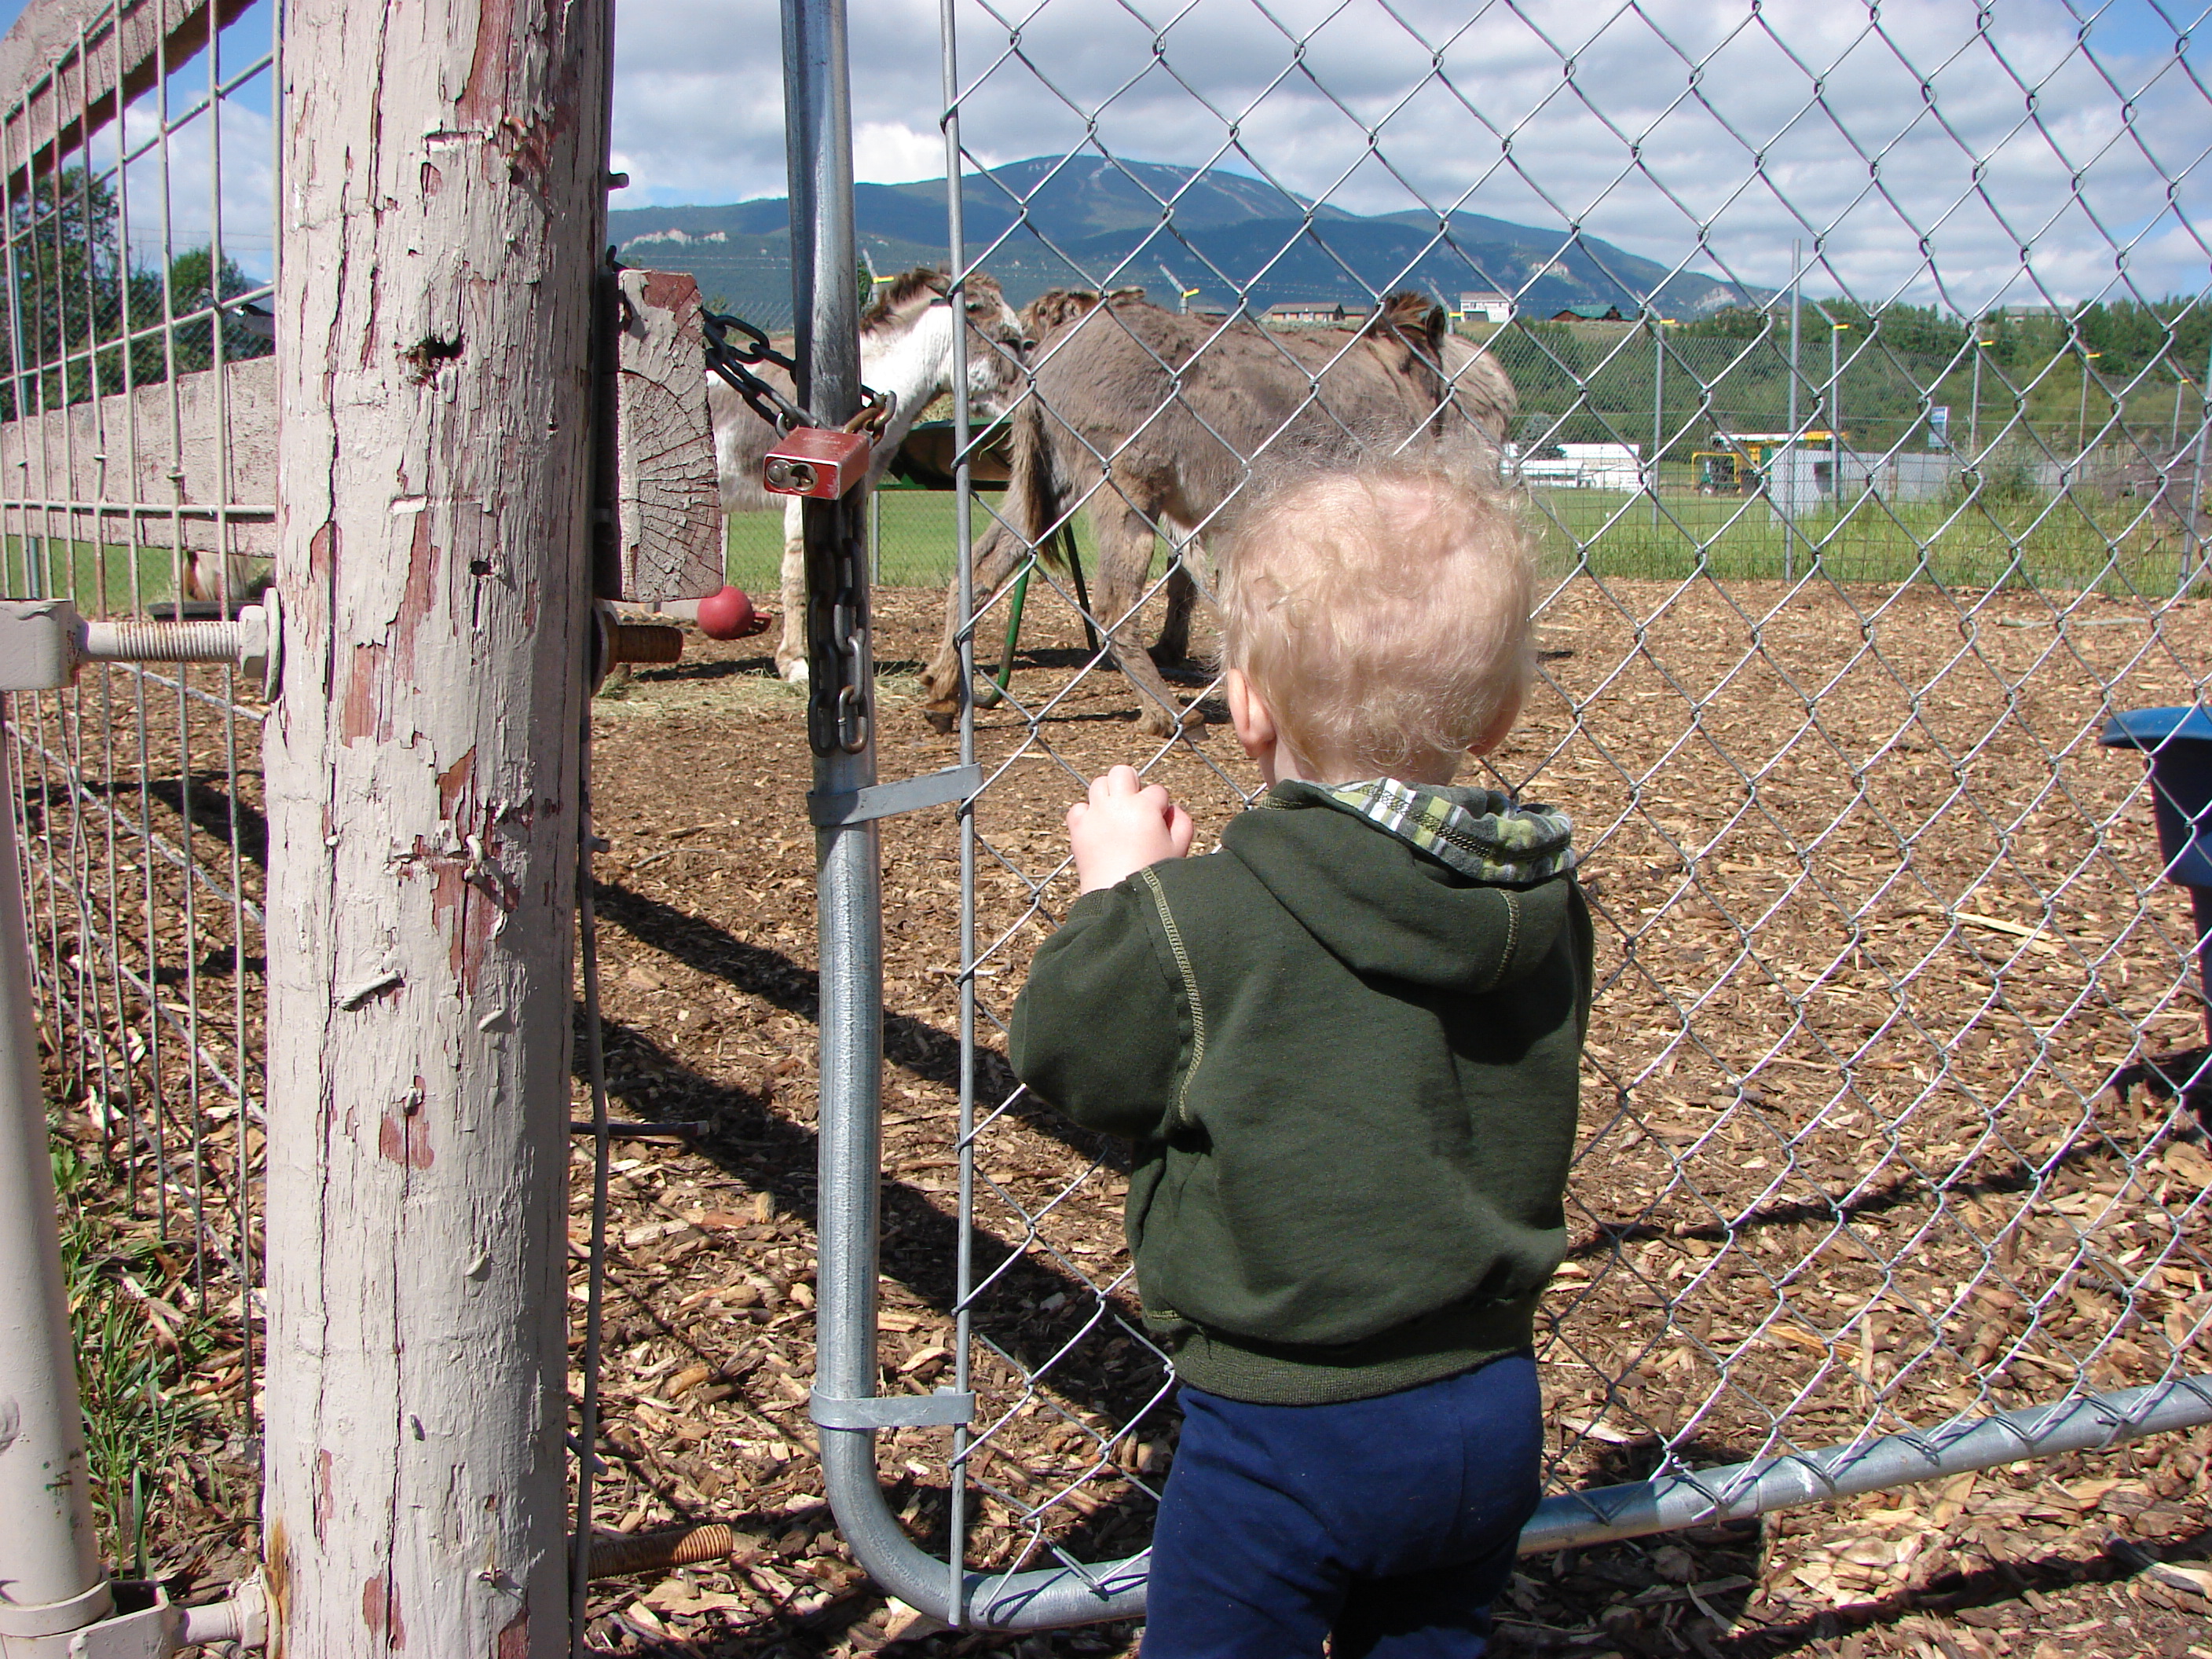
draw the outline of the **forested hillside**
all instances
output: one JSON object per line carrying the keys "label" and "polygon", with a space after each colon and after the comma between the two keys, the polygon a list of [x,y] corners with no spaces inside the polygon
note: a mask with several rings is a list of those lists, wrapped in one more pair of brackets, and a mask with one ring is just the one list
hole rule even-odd
{"label": "forested hillside", "polygon": [[[1808,298],[1800,313],[1796,406],[1801,425],[1824,428],[1838,408],[1849,444],[1864,450],[1931,447],[1930,415],[1940,408],[1950,445],[1963,451],[2006,441],[2069,455],[2099,437],[2160,453],[2197,428],[2212,317],[2191,299],[2096,303],[2062,313],[1984,319],[1979,331],[1926,307],[1893,306],[1880,311]],[[1765,310],[1736,307],[1664,329],[1664,361],[1655,364],[1651,332],[1640,325],[1517,321],[1499,331],[1483,330],[1522,395],[1524,440],[1534,443],[1617,441],[1650,446],[1656,406],[1665,459],[1685,462],[1718,431],[1768,431],[1785,428],[1790,414],[1790,310],[1779,301]]]}

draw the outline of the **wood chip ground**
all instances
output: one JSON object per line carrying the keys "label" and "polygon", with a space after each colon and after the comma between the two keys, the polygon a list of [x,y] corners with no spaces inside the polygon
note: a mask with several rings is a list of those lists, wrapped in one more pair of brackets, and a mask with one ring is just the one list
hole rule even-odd
{"label": "wood chip ground", "polygon": [[[2142,1061],[2204,1042],[2184,891],[2161,884],[2140,757],[2094,743],[2107,710],[2203,698],[2212,603],[2173,605],[2154,630],[2140,602],[2017,594],[1579,580],[1544,608],[1545,682],[1498,767],[1503,780],[1573,813],[1600,933],[1600,973],[1566,1258],[1539,1340],[1558,1484],[1574,1487],[1834,1444],[1982,1409],[2212,1370],[2212,1153]],[[754,641],[720,646],[692,635],[683,664],[640,673],[597,705],[601,945],[608,1069],[617,1116],[706,1123],[696,1143],[618,1148],[607,1290],[602,1531],[726,1520],[747,1540],[735,1562],[596,1589],[592,1640],[608,1651],[714,1655],[1133,1653],[1133,1626],[1007,1638],[928,1632],[854,1566],[823,1505],[805,1402],[812,1365],[816,956],[803,710]],[[1690,1533],[1526,1559],[1498,1609],[1501,1654],[2212,1656],[2212,1602],[2183,1587],[2212,1547],[2206,1494],[2212,1431],[2199,1430]],[[1120,1225],[1122,1156],[1018,1097],[996,1054],[979,1056],[977,1384],[988,1435],[975,1462],[977,1565],[1036,1560],[1047,1540],[1088,1559],[1141,1548],[1177,1424],[1164,1370],[1134,1326]],[[1092,672],[1073,615],[1036,589],[1009,707],[980,717],[978,1031],[994,1049],[1030,954],[1073,892],[1060,818],[1083,778],[1121,760],[1151,766],[1212,836],[1255,784],[1214,702],[1188,744],[1144,739],[1122,681]],[[884,1387],[921,1392],[950,1375],[957,1178],[959,849],[952,814],[937,810],[885,824]],[[914,678],[940,626],[941,595],[892,589],[878,596],[883,776],[950,765],[957,751],[921,722]],[[235,1413],[173,1481],[161,1560],[212,1576],[250,1547]],[[888,1500],[925,1548],[945,1547],[947,1433],[913,1429],[882,1437]],[[590,1165],[576,1152],[571,1237],[580,1314]],[[220,1401],[237,1355],[192,1385]]]}

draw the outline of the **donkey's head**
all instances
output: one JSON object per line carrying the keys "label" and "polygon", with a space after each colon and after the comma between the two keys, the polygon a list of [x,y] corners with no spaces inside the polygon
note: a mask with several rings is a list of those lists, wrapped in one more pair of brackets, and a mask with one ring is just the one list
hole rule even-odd
{"label": "donkey's head", "polygon": [[[1021,380],[1024,356],[1032,342],[1024,333],[1022,320],[1008,304],[996,280],[979,272],[971,274],[964,283],[969,394],[982,413],[1000,413]],[[945,272],[928,267],[917,267],[882,281],[862,319],[863,334],[880,338],[907,333],[951,306],[951,281]],[[945,337],[945,387],[951,385],[950,332]]]}

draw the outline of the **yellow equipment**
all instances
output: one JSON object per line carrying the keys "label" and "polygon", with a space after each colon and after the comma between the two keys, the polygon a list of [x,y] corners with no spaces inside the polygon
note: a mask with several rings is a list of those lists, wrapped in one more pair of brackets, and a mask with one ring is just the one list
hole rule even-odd
{"label": "yellow equipment", "polygon": [[1698,489],[1703,495],[1755,494],[1771,456],[1796,444],[1809,447],[1832,444],[1836,434],[1826,429],[1809,429],[1794,437],[1789,433],[1715,434],[1714,441],[1723,447],[1693,453],[1692,459]]}

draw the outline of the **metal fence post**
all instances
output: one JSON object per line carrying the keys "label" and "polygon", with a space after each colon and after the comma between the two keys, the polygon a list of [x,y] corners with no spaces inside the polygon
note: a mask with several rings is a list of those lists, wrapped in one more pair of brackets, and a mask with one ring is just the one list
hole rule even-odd
{"label": "metal fence post", "polygon": [[2204,500],[2203,484],[2208,432],[2212,432],[2212,349],[2208,349],[2206,375],[2200,387],[2198,424],[2186,522],[2185,526],[2180,578],[2177,592],[2185,591],[2192,580],[2201,578],[2204,566],[2204,539],[2200,519]]}
{"label": "metal fence post", "polygon": [[[876,824],[865,821],[822,827],[817,835],[820,1075],[817,1397],[852,1401],[874,1396],[881,1055],[879,861]],[[782,36],[799,400],[820,422],[840,422],[860,406],[860,382],[846,21],[842,0],[784,0]],[[866,568],[854,569],[862,527],[859,502],[850,500],[804,503],[811,743],[817,795],[860,790],[876,781]],[[825,1486],[859,1552],[866,1534],[846,1515],[867,1513],[877,1485],[872,1429],[822,1426],[819,1435]]]}
{"label": "metal fence post", "polygon": [[1656,532],[1660,523],[1660,466],[1662,446],[1665,349],[1662,321],[1656,309],[1650,310],[1648,320],[1654,348],[1654,378],[1652,445],[1649,475],[1652,526]]}
{"label": "metal fence post", "polygon": [[[1035,1628],[1126,1616],[1142,1608],[1142,1565],[1075,1572],[1058,1567],[994,1577],[949,1595],[947,1566],[915,1547],[885,1506],[875,1466],[875,1430],[904,1422],[952,1423],[965,1417],[921,1395],[878,1400],[876,1293],[881,1127],[882,971],[879,846],[874,821],[824,823],[817,836],[821,1029],[817,1371],[812,1402],[826,1494],[856,1559],[888,1593],[935,1615],[966,1613],[975,1623]],[[783,40],[799,399],[818,421],[838,422],[860,406],[848,64],[843,0],[785,0]],[[805,504],[810,672],[810,737],[815,754],[813,806],[826,819],[828,801],[874,785],[873,699],[860,503],[851,499]]]}
{"label": "metal fence post", "polygon": [[21,864],[15,836],[16,780],[6,744],[0,748],[0,1653],[11,1641],[76,1630],[106,1615],[113,1603],[98,1552],[89,1491],[89,1475],[58,1248],[56,1204],[43,1095],[36,1061]]}
{"label": "metal fence post", "polygon": [[1799,354],[1801,325],[1802,258],[1802,240],[1793,240],[1790,295],[1789,360],[1787,377],[1789,443],[1784,453],[1790,464],[1788,494],[1784,513],[1784,573],[1785,580],[1795,580],[1796,517],[1798,497],[1796,459],[1800,446],[1799,417]]}

